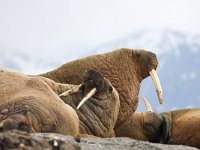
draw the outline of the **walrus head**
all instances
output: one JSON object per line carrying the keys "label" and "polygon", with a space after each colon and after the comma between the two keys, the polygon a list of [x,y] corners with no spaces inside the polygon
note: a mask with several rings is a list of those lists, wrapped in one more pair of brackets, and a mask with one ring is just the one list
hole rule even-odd
{"label": "walrus head", "polygon": [[94,97],[98,98],[100,100],[107,99],[107,98],[113,90],[113,88],[109,81],[105,78],[104,77],[101,73],[94,70],[87,70],[84,75],[83,78],[83,83],[80,87],[79,89],[80,89],[82,95],[86,95],[82,101],[81,101],[77,107],[78,110],[82,104],[87,100],[94,95]]}
{"label": "walrus head", "polygon": [[88,69],[83,75],[83,77],[81,85],[79,86],[79,90],[74,92],[70,94],[64,95],[66,94],[61,94],[63,101],[73,107],[76,111],[79,117],[80,121],[80,133],[85,134],[89,134],[101,137],[109,137],[114,136],[114,132],[113,129],[115,125],[117,118],[119,110],[120,105],[118,92],[115,89],[110,82],[110,81],[105,78],[103,74],[92,69]]}
{"label": "walrus head", "polygon": [[145,51],[146,50],[133,50],[132,53],[134,64],[136,65],[138,77],[141,81],[150,75],[152,79],[155,86],[157,92],[158,98],[161,104],[162,104],[164,100],[163,98],[163,94],[160,82],[158,77],[156,71],[158,65],[158,61],[156,55],[154,53]]}
{"label": "walrus head", "polygon": [[137,140],[148,141],[155,143],[166,143],[171,133],[171,119],[167,115],[154,112],[151,106],[144,96],[142,98],[146,107],[147,111],[143,112],[136,112],[127,120],[118,127],[115,131],[117,137],[129,137]]}

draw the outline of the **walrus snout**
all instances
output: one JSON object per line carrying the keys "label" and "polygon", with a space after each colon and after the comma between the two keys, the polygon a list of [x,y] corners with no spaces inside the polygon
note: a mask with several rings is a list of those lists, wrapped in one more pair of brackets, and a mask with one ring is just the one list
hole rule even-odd
{"label": "walrus snout", "polygon": [[158,96],[159,102],[162,104],[164,101],[162,88],[156,71],[158,65],[158,61],[157,57],[155,53],[143,50],[134,50],[133,53],[133,57],[135,58],[136,64],[140,64],[138,68],[138,73],[141,75],[142,79],[147,78],[145,77],[151,76],[152,79]]}
{"label": "walrus snout", "polygon": [[91,69],[92,70],[87,70],[84,74],[83,79],[83,83],[81,87],[80,88],[80,89],[82,93],[83,94],[87,93],[93,89],[94,88],[98,89],[97,90],[96,95],[103,93],[107,91],[112,92],[113,88],[112,87],[104,77],[102,73],[96,71]]}
{"label": "walrus snout", "polygon": [[84,97],[80,102],[77,107],[78,110],[88,99],[90,99],[93,95],[96,99],[100,100],[104,99],[102,100],[108,99],[108,98],[111,94],[113,92],[113,88],[109,80],[106,79],[101,73],[91,69],[85,72],[83,78],[83,82],[79,88],[80,92]]}

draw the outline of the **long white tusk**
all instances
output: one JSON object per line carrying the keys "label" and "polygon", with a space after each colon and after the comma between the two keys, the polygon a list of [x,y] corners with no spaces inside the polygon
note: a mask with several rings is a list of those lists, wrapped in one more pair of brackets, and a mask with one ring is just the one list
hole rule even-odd
{"label": "long white tusk", "polygon": [[3,128],[4,123],[2,121],[0,124],[0,129]]}
{"label": "long white tusk", "polygon": [[158,97],[159,100],[161,104],[164,102],[163,94],[160,82],[156,72],[153,68],[150,72],[149,70],[149,73],[154,83]]}
{"label": "long white tusk", "polygon": [[141,97],[146,107],[147,111],[152,112],[153,112],[153,110],[151,106],[147,100],[143,95],[142,97]]}
{"label": "long white tusk", "polygon": [[78,110],[89,98],[90,98],[96,93],[97,89],[95,88],[93,88],[81,101],[77,107]]}
{"label": "long white tusk", "polygon": [[78,92],[80,87],[81,87],[81,83],[80,85],[74,87],[66,91],[59,95],[61,97],[62,96],[66,96],[72,93]]}

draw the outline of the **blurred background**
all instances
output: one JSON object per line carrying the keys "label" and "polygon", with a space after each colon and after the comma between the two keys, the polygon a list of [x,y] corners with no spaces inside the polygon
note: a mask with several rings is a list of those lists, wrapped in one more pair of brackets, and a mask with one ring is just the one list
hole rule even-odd
{"label": "blurred background", "polygon": [[[140,94],[146,97],[150,102],[154,110],[160,112],[180,108],[200,107],[200,45],[200,0],[169,0],[165,1],[157,0],[96,0],[34,0],[0,0],[0,67],[5,67],[19,71],[28,74],[36,74],[52,70],[62,64],[72,60],[99,53],[103,53],[120,48],[145,49],[153,52],[157,54],[160,65],[157,71],[164,91],[165,103],[162,105],[159,104],[153,83],[150,77],[147,78],[142,82]],[[138,111],[145,110],[142,102],[139,103]]]}

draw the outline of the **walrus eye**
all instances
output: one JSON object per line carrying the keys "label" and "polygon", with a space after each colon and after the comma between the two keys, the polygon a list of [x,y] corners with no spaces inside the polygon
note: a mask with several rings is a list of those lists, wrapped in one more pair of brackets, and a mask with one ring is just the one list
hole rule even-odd
{"label": "walrus eye", "polygon": [[20,123],[18,129],[22,131],[28,131],[28,126],[26,124],[22,123]]}
{"label": "walrus eye", "polygon": [[141,57],[141,53],[137,52],[136,51],[136,55],[135,53],[136,57],[140,58]]}

